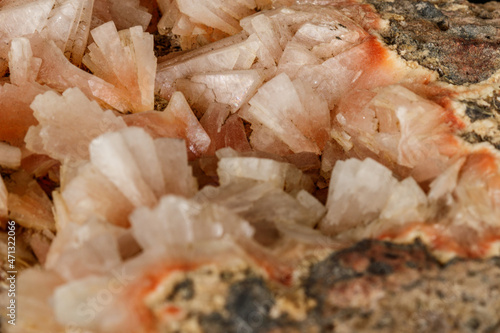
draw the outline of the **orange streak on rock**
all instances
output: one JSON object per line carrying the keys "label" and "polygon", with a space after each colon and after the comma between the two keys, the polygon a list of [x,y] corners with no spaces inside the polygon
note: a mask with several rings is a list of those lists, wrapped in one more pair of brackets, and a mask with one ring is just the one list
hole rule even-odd
{"label": "orange streak on rock", "polygon": [[498,172],[498,167],[497,160],[487,149],[483,149],[468,156],[467,160],[462,168],[462,173],[466,173],[478,177],[484,177],[489,174],[492,175]]}
{"label": "orange streak on rock", "polygon": [[438,226],[432,224],[428,224],[420,222],[414,222],[416,223],[411,223],[399,229],[390,230],[380,235],[377,239],[387,241],[401,240],[409,237],[411,233],[418,232],[425,235],[424,243],[430,245],[434,250],[449,251],[453,252],[462,257],[468,256],[463,247],[458,244],[454,239],[442,233]]}
{"label": "orange streak on rock", "polygon": [[262,260],[258,260],[254,258],[258,264],[260,266],[266,271],[271,279],[285,286],[291,286],[292,282],[292,278],[293,270],[291,267],[285,267],[284,265],[276,266],[272,263],[268,261]]}
{"label": "orange streak on rock", "polygon": [[371,60],[373,61],[369,66],[386,66],[390,67],[393,66],[392,61],[389,61],[389,53],[386,47],[375,37],[371,36],[367,41],[366,45],[368,54],[371,56]]}
{"label": "orange streak on rock", "polygon": [[164,308],[163,311],[167,316],[176,316],[181,313],[181,309],[175,306],[168,306]]}
{"label": "orange streak on rock", "polygon": [[154,317],[153,313],[148,309],[144,302],[144,298],[151,292],[165,279],[171,274],[177,271],[185,272],[194,270],[202,264],[173,263],[162,267],[152,267],[147,274],[142,276],[127,289],[127,295],[125,296],[133,310],[136,314],[142,328],[144,328],[151,332],[155,332]]}

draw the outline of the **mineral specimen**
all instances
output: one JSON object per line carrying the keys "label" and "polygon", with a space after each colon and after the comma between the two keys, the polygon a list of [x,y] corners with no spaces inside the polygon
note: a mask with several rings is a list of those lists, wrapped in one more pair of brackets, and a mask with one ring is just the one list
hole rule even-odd
{"label": "mineral specimen", "polygon": [[[1,275],[18,268],[16,326],[1,322],[8,332],[344,332],[383,329],[394,331],[494,331],[498,304],[494,297],[497,287],[485,277],[479,284],[480,269],[498,275],[496,259],[484,259],[500,254],[500,194],[499,83],[498,4],[473,5],[461,0],[447,2],[334,0],[162,0],[149,2],[136,0],[5,0],[0,3],[0,231]],[[445,278],[461,286],[461,311],[436,305],[437,297],[447,305],[460,303],[443,286]],[[5,262],[11,247],[5,223],[16,227],[17,263]],[[471,310],[471,297],[496,315]],[[487,292],[475,292],[484,281],[492,285]],[[0,295],[1,306],[11,303],[7,292]],[[411,318],[395,315],[397,307],[409,312]],[[404,294],[413,304],[405,304],[398,295]]]}

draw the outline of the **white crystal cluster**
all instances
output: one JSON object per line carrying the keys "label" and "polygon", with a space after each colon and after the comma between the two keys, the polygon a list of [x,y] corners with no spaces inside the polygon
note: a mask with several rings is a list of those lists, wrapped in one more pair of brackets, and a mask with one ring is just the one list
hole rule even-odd
{"label": "white crystal cluster", "polygon": [[450,164],[450,157],[454,152],[459,154],[460,150],[457,139],[453,135],[448,124],[442,121],[445,116],[442,107],[420,96],[400,85],[393,85],[370,92],[357,92],[351,97],[357,101],[353,103],[341,102],[335,118],[337,125],[334,129],[335,140],[348,150],[355,145],[369,151],[384,163],[393,163],[411,170],[411,175],[419,182],[432,180]]}
{"label": "white crystal cluster", "polygon": [[[23,270],[18,279],[19,319],[9,332],[141,332],[188,320],[188,311],[179,307],[175,316],[162,306],[171,277],[206,267],[244,267],[265,278],[292,286],[299,283],[304,258],[319,258],[323,249],[341,248],[365,238],[411,241],[419,236],[443,261],[455,256],[482,257],[499,253],[500,217],[500,156],[487,144],[470,146],[456,136],[464,125],[452,111],[453,102],[441,93],[450,87],[435,82],[437,75],[400,59],[371,32],[384,24],[367,6],[345,1],[187,0],[143,1],[133,0],[3,0],[0,5],[0,228],[11,218],[22,228],[26,262],[38,261],[39,267]],[[183,49],[156,59],[152,32],[157,30]],[[102,297],[108,297],[91,316],[81,314]]]}
{"label": "white crystal cluster", "polygon": [[[88,147],[92,139],[106,132],[113,131],[126,127],[125,123],[122,119],[115,116],[112,111],[108,110],[104,112],[95,101],[91,101],[77,88],[70,88],[61,95],[53,91],[49,91],[36,97],[31,105],[39,125],[30,127],[25,137],[26,147],[35,153],[47,155],[62,162],[67,161],[76,161],[88,158],[89,154]],[[59,139],[64,136],[64,140]]]}
{"label": "white crystal cluster", "polygon": [[332,234],[366,225],[379,219],[385,221],[386,228],[391,221],[403,224],[408,222],[423,221],[427,219],[427,196],[412,177],[399,181],[393,176],[391,170],[369,158],[363,161],[352,159],[337,162],[331,176],[327,206],[329,211],[320,224],[320,229],[327,233]]}
{"label": "white crystal cluster", "polygon": [[[44,38],[53,42],[73,64],[80,65],[84,53],[86,48],[90,30],[94,27],[92,20],[104,23],[115,17],[123,17],[124,9],[128,9],[128,17],[116,21],[122,30],[140,24],[145,29],[151,19],[151,14],[147,13],[138,19],[144,11],[139,4],[139,1],[130,0],[126,1],[108,0],[28,0],[24,1],[18,0],[13,1],[7,0],[0,3],[0,39],[2,43],[0,50],[0,62],[4,67],[0,66],[0,74],[7,68],[5,61],[8,50],[5,46],[14,38],[39,34]],[[121,15],[115,15],[116,11],[121,11]],[[103,17],[103,12],[107,12],[107,18]],[[93,11],[94,7],[98,10]]]}
{"label": "white crystal cluster", "polygon": [[[10,1],[0,7],[0,38],[2,46],[0,50],[0,73],[4,74],[7,67],[13,76],[10,82],[17,86],[27,82],[37,82],[61,92],[70,87],[78,87],[90,98],[96,98],[100,103],[124,112],[130,111],[139,112],[152,109],[154,98],[153,90],[156,61],[153,51],[153,36],[143,32],[144,26],[122,25],[122,30],[119,37],[113,20],[90,31],[94,5],[98,7],[101,0],[75,0],[53,1]],[[80,66],[87,46],[93,51],[86,54],[84,64],[96,74],[95,77],[75,66]],[[89,45],[89,32],[95,42]],[[145,27],[152,17],[149,13]],[[106,6],[119,2],[109,1]]]}
{"label": "white crystal cluster", "polygon": [[115,224],[124,226],[128,225],[127,217],[134,207],[149,206],[155,205],[161,196],[170,193],[185,196],[192,196],[196,190],[196,181],[191,174],[191,169],[187,163],[187,155],[184,142],[178,139],[160,138],[153,140],[143,129],[135,127],[129,127],[118,132],[107,133],[91,141],[89,149],[91,161],[79,167],[76,175],[61,184],[62,186],[60,207],[65,207],[64,211],[60,213],[58,222],[62,225],[73,222],[83,223],[89,218],[94,215]]}
{"label": "white crystal cluster", "polygon": [[[352,159],[337,162],[332,173],[327,204],[328,212],[319,225],[319,229],[328,234],[336,235],[340,239],[355,240],[389,235],[390,240],[408,241],[418,238],[434,247],[435,254],[445,262],[457,255],[467,255],[468,251],[475,251],[469,244],[480,242],[483,237],[488,237],[488,230],[498,229],[498,220],[500,216],[499,203],[495,194],[498,189],[497,183],[500,179],[498,175],[499,166],[497,154],[481,149],[458,159],[429,184],[430,189],[426,194],[411,176],[399,181],[388,168],[368,158],[363,161]],[[496,244],[486,249],[490,255],[496,252]],[[437,245],[448,242],[443,248]]]}
{"label": "white crystal cluster", "polygon": [[154,137],[171,137],[184,139],[191,155],[194,156],[199,156],[207,152],[211,142],[211,139],[196,117],[182,92],[175,92],[171,97],[167,106],[163,111],[148,111],[138,114],[128,115],[123,118],[128,126],[138,126],[144,128],[148,133]]}
{"label": "white crystal cluster", "polygon": [[123,96],[116,96],[116,98],[127,101],[127,105],[121,106],[117,110],[139,112],[154,109],[154,75],[156,71],[156,59],[152,51],[153,47],[153,36],[143,32],[142,27],[138,26],[118,32],[112,21],[95,28],[91,32],[94,42],[88,46],[89,51],[83,59],[83,63],[97,76],[103,79],[121,91]]}
{"label": "white crystal cluster", "polygon": [[[366,83],[374,73],[359,66],[369,57],[368,49],[374,43],[360,26],[335,10],[310,6],[289,7],[253,14],[241,20],[242,31],[230,37],[162,62],[158,66],[156,86],[161,96],[169,98],[176,89],[182,91],[192,106],[202,114],[221,104],[253,125],[250,140],[253,148],[274,153],[310,151],[319,154],[328,140],[330,127],[330,111],[336,100],[332,96]],[[373,87],[386,78],[382,77],[378,82],[369,82]],[[344,75],[352,75],[353,80],[349,79]],[[339,70],[345,71],[343,76]]]}
{"label": "white crystal cluster", "polygon": [[240,20],[254,13],[260,9],[271,6],[272,1],[266,0],[239,0],[235,1],[225,0],[204,0],[200,1],[188,0],[161,0],[157,2],[163,15],[158,24],[159,32],[163,34],[171,33],[178,38],[178,42],[183,50],[187,50],[211,43],[228,36],[233,35],[241,31]]}

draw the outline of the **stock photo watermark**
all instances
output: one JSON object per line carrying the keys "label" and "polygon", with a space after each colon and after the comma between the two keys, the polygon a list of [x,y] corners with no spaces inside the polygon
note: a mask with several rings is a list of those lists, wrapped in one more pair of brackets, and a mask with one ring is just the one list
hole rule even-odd
{"label": "stock photo watermark", "polygon": [[123,267],[119,270],[113,270],[106,284],[98,291],[76,305],[72,310],[74,311],[72,316],[73,320],[66,325],[65,330],[66,333],[82,333],[89,332],[82,327],[91,327],[93,323],[99,315],[101,313],[107,309],[125,290],[129,285],[135,281],[136,276],[125,271]]}
{"label": "stock photo watermark", "polygon": [[7,264],[8,269],[7,273],[8,275],[7,279],[8,287],[7,294],[8,300],[8,304],[6,308],[7,311],[6,316],[9,318],[7,322],[11,325],[16,325],[17,304],[16,303],[16,282],[17,278],[16,261],[16,225],[15,221],[9,220],[7,223],[7,237],[8,235],[7,244]]}

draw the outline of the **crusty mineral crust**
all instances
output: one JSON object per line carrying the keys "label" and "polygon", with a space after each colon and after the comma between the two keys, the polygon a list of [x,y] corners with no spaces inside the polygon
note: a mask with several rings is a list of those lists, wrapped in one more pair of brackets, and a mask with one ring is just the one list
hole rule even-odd
{"label": "crusty mineral crust", "polygon": [[442,78],[448,82],[459,85],[484,81],[500,69],[500,3],[492,2],[482,5],[472,4],[464,0],[458,0],[450,1],[446,0],[428,1],[404,0],[367,0],[374,6],[381,17],[389,21],[389,26],[380,33],[387,43],[394,46],[402,57],[408,60],[416,61],[421,65],[438,72]]}
{"label": "crusty mineral crust", "polygon": [[465,115],[469,118],[471,125],[465,129],[461,136],[464,139],[468,142],[474,144],[474,143],[487,142],[491,143],[496,149],[500,149],[500,89],[494,92],[489,96],[484,97],[486,98],[463,100],[465,108]]}
{"label": "crusty mineral crust", "polygon": [[[296,285],[286,286],[265,278],[248,267],[239,271],[213,271],[224,291],[222,310],[209,307],[200,312],[200,295],[207,291],[198,288],[207,277],[207,270],[195,271],[186,274],[186,278],[175,285],[166,302],[188,311],[188,318],[179,323],[178,330],[168,327],[167,332],[221,332],[236,333],[259,332],[285,333],[306,332],[444,332],[500,332],[500,257],[484,260],[456,260],[443,266],[429,254],[422,243],[403,245],[367,240],[341,252],[334,252],[325,259],[309,266]],[[379,32],[387,44],[398,51],[402,57],[438,72],[442,80],[457,85],[475,84],[486,80],[500,70],[500,3],[476,5],[463,1],[367,0],[389,24],[385,30]],[[491,95],[461,100],[471,124],[487,120],[500,124],[500,92]],[[500,148],[500,131],[480,130],[481,126],[469,126],[463,133],[463,138],[472,143],[487,141]]]}
{"label": "crusty mineral crust", "polygon": [[[406,60],[415,61],[421,65],[437,72],[442,80],[455,85],[468,85],[485,82],[494,75],[500,73],[500,2],[492,1],[485,4],[474,4],[464,0],[446,1],[442,0],[428,1],[406,0],[365,0],[373,5],[377,13],[390,24],[379,32],[384,41],[393,48]],[[465,111],[464,117],[468,125],[461,134],[462,138],[471,144],[488,142],[500,150],[500,92],[498,88],[491,93],[481,93],[464,99],[459,97]]]}
{"label": "crusty mineral crust", "polygon": [[330,327],[336,332],[475,332],[496,332],[500,330],[499,312],[500,262],[499,258],[482,261],[455,261],[442,266],[428,254],[422,244],[398,245],[374,241],[364,241],[349,249],[335,254],[314,266],[305,286],[309,295],[317,300],[318,304],[312,314],[320,325],[320,330],[328,332]]}
{"label": "crusty mineral crust", "polygon": [[311,265],[295,286],[282,286],[271,280],[267,280],[247,267],[240,272],[230,271],[213,272],[225,287],[223,310],[211,311],[188,311],[196,308],[197,291],[192,285],[200,285],[198,279],[206,278],[207,270],[190,272],[188,278],[177,283],[168,299],[174,306],[178,305],[189,312],[188,319],[180,326],[181,330],[196,327],[195,331],[216,333],[267,332],[438,332],[500,332],[500,258],[485,260],[456,260],[443,266],[429,254],[421,243],[401,245],[378,241],[363,241],[352,247],[332,254],[323,260]]}

